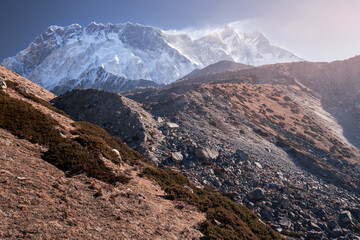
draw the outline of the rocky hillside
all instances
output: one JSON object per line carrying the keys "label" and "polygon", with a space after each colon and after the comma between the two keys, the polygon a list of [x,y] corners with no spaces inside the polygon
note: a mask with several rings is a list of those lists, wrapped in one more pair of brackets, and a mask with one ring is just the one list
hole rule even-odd
{"label": "rocky hillside", "polygon": [[213,64],[211,64],[201,69],[196,69],[187,75],[182,78],[183,79],[193,78],[212,74],[217,73],[221,73],[226,71],[235,70],[242,70],[252,68],[252,66],[235,62],[231,61],[224,60]]}
{"label": "rocky hillside", "polygon": [[[359,150],[349,142],[336,118],[328,111],[324,102],[323,93],[287,71],[295,63],[264,66],[257,68],[196,76],[158,89],[134,91],[126,96],[142,104],[142,111],[146,110],[157,121],[152,127],[157,127],[161,134],[153,134],[151,141],[157,143],[156,147],[148,146],[148,154],[153,156],[152,160],[165,165],[175,167],[197,184],[213,187],[253,210],[264,221],[283,234],[293,238],[320,239],[338,238],[347,239],[358,239],[360,219],[359,213],[360,159]],[[67,94],[54,100],[54,104],[70,114],[85,107],[79,97],[93,92],[86,90]],[[95,105],[84,111],[88,113],[95,109],[105,109],[105,105]],[[83,115],[79,120],[93,121],[94,116]],[[73,102],[73,105],[62,105],[67,102]],[[105,129],[112,130],[102,123]],[[325,82],[322,89],[327,89]],[[301,66],[308,63],[297,63]]]}
{"label": "rocky hillside", "polygon": [[[106,129],[111,135],[119,137],[131,147],[145,155],[146,157],[151,158],[151,153],[147,150],[151,148],[156,149],[159,141],[163,139],[162,133],[158,128],[160,127],[160,123],[154,119],[152,115],[142,108],[142,106],[138,103],[117,93],[93,89],[87,90],[75,90],[60,96],[52,101],[58,108],[66,109],[68,114],[75,120],[80,121],[86,119],[88,121]],[[77,104],[72,101],[76,98]]]}
{"label": "rocky hillside", "polygon": [[[113,137],[101,128],[87,122],[76,122],[63,112],[52,106],[48,101],[54,95],[5,68],[0,67],[0,144],[2,151],[0,155],[0,235],[1,239],[169,239],[199,239],[205,237],[212,239],[281,239],[281,236],[263,223],[247,208],[234,202],[214,191],[195,185],[182,175],[169,168],[160,168],[142,157],[139,153],[130,148],[118,138]],[[140,107],[132,101],[119,97],[119,101],[123,101],[123,107],[119,110],[128,110],[128,106]],[[127,131],[119,131],[127,134],[131,133],[128,126],[122,126]],[[139,117],[136,113],[145,110],[137,109],[132,116]],[[91,102],[88,108],[96,106]],[[95,91],[94,95],[102,93]]]}
{"label": "rocky hillside", "polygon": [[250,69],[240,70],[235,70],[208,75],[204,73],[187,79],[177,81],[173,85],[213,82],[226,79],[236,79],[245,76],[252,76],[259,85],[264,83],[285,85],[292,84],[307,88],[317,95],[321,101],[323,108],[332,115],[336,119],[343,129],[343,133],[347,140],[360,149],[360,109],[359,105],[360,79],[360,57],[356,56],[347,60],[328,63],[315,63],[305,62],[268,65]]}

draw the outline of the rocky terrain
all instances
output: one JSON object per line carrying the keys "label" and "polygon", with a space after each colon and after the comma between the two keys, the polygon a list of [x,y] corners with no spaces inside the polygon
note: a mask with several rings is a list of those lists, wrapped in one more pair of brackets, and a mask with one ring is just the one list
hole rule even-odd
{"label": "rocky terrain", "polygon": [[323,108],[333,116],[334,116],[343,129],[343,135],[354,145],[360,148],[360,130],[359,121],[360,117],[359,102],[360,83],[359,76],[360,57],[356,56],[347,60],[328,63],[317,63],[305,62],[267,65],[251,69],[235,70],[209,75],[206,70],[202,73],[198,72],[197,76],[175,82],[174,85],[201,83],[218,81],[224,79],[236,79],[245,76],[252,76],[255,82],[261,84],[265,83],[286,85],[293,84],[308,88],[319,97]]}
{"label": "rocky terrain", "polygon": [[[187,75],[182,78],[182,79],[186,79],[198,77],[203,77],[206,75],[225,72],[225,71],[238,70],[242,70],[252,68],[252,66],[239,63],[231,61],[224,60],[213,64],[211,64],[201,69],[196,69]],[[181,83],[181,80],[176,81]]]}
{"label": "rocky terrain", "polygon": [[[47,101],[55,96],[26,79],[0,66],[0,152],[0,239],[204,239],[281,239],[282,237],[263,223],[248,209],[211,190],[199,185],[195,185],[182,175],[169,168],[160,168],[147,160],[120,140],[111,136],[101,128],[86,122],[76,122],[63,112],[55,108]],[[113,134],[127,135],[131,141],[146,142],[146,133],[143,138],[132,139],[138,132],[155,131],[153,135],[158,137],[162,134],[155,128],[159,126],[140,105],[132,100],[116,95],[119,107],[116,111],[122,115],[116,125]],[[90,100],[94,98],[102,100],[108,97],[109,93],[89,89],[91,94],[81,102],[88,101],[88,109],[102,104]],[[139,120],[132,122],[120,122],[127,117]],[[91,111],[78,118],[88,117]],[[145,118],[150,119],[139,122]]]}
{"label": "rocky terrain", "polygon": [[[254,211],[264,221],[283,234],[291,238],[314,239],[359,239],[360,208],[359,195],[360,180],[359,150],[343,129],[344,125],[330,109],[335,108],[339,110],[344,102],[338,102],[333,99],[346,98],[348,112],[355,103],[358,80],[349,67],[345,68],[349,77],[340,78],[346,71],[340,68],[334,70],[338,75],[333,74],[314,82],[317,78],[310,70],[309,78],[302,77],[309,73],[306,69],[313,69],[321,67],[319,73],[326,68],[353,63],[356,59],[347,62],[326,64],[296,63],[272,65],[255,68],[202,75],[186,78],[158,89],[147,89],[134,91],[125,95],[141,104],[136,107],[138,112],[146,111],[152,115],[153,128],[160,130],[150,138],[156,145],[147,145],[145,151],[152,160],[160,165],[173,166],[199,185],[214,187],[238,202],[242,203]],[[68,113],[91,122],[95,121],[111,132],[104,113],[102,119],[90,114],[80,116],[78,109],[88,113],[96,109],[104,109],[108,106],[91,99],[92,104],[85,110],[85,103],[80,101],[83,96],[94,94],[94,90],[83,90],[64,95],[54,100],[54,104]],[[124,114],[126,123],[140,118]],[[333,95],[337,85],[343,95]],[[108,99],[125,98],[113,93],[107,93],[114,95]],[[150,132],[142,127],[143,135]],[[80,104],[63,105],[71,102]],[[347,93],[350,84],[353,89]],[[102,91],[95,94],[106,95]],[[131,139],[128,144],[135,144]],[[120,132],[116,136],[123,137]],[[327,79],[332,82],[327,85]],[[358,124],[357,120],[351,123]]]}
{"label": "rocky terrain", "polygon": [[[60,96],[52,101],[56,106],[62,109],[67,109],[67,112],[74,120],[81,121],[88,118],[93,123],[106,129],[111,135],[119,137],[131,147],[145,155],[147,158],[151,157],[150,151],[147,150],[151,148],[156,149],[159,141],[161,141],[164,137],[159,129],[160,123],[154,119],[150,113],[143,109],[141,105],[135,101],[116,93],[93,89],[87,90],[75,90]],[[77,104],[72,103],[74,99],[77,99]]]}

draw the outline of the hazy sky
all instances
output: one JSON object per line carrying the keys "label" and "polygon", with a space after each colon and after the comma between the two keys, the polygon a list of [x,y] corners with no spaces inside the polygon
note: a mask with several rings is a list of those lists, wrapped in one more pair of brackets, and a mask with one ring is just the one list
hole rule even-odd
{"label": "hazy sky", "polygon": [[166,30],[171,29],[190,29],[195,30],[217,28],[222,27],[229,23],[236,22],[238,27],[245,32],[260,31],[275,44],[280,46],[307,60],[314,61],[328,61],[345,59],[360,54],[360,0],[298,0],[166,0],[64,0],[60,1],[50,0],[1,0],[0,25],[0,61],[6,57],[11,56],[23,49],[38,35],[49,26],[54,24],[62,26],[78,23],[84,27],[93,21],[101,23],[121,23],[129,21],[142,24],[155,26]]}

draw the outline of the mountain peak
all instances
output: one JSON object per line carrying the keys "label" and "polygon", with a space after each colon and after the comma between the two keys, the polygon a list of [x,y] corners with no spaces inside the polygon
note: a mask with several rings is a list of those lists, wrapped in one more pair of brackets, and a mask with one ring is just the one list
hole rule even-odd
{"label": "mountain peak", "polygon": [[302,60],[294,55],[284,50],[271,45],[265,37],[259,43],[258,39],[262,36],[258,33],[247,35],[237,31],[228,24],[222,31],[209,34],[197,39],[191,39],[188,35],[165,32],[155,27],[129,22],[118,24],[109,23],[105,25],[100,23],[92,22],[87,26],[82,28],[78,23],[63,27],[52,25],[24,50],[15,56],[4,60],[2,64],[48,89],[52,89],[75,79],[79,79],[82,74],[101,66],[108,72],[115,76],[133,80],[151,80],[161,84],[170,83],[184,76],[197,68],[202,68],[208,65],[224,60],[230,60],[249,65],[258,65],[281,62],[297,61]]}
{"label": "mountain peak", "polygon": [[46,31],[50,31],[54,32],[58,29],[59,29],[63,28],[57,25],[52,25],[48,27]]}
{"label": "mountain peak", "polygon": [[91,27],[89,28],[94,27],[105,27],[105,25],[100,23],[96,23],[95,21],[91,22],[87,27]]}

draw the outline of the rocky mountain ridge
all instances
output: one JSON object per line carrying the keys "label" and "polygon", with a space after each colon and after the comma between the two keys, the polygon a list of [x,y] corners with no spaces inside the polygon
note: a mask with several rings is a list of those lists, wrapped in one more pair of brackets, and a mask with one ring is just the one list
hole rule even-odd
{"label": "rocky mountain ridge", "polygon": [[[15,56],[7,58],[1,64],[49,90],[63,92],[69,89],[77,88],[94,87],[107,90],[111,87],[118,91],[123,91],[122,84],[133,87],[151,85],[149,82],[145,83],[132,80],[150,80],[160,84],[170,83],[186,75],[195,69],[204,67],[222,60],[231,60],[250,65],[259,65],[280,62],[298,61],[302,60],[289,52],[273,45],[260,33],[247,34],[239,32],[228,26],[219,32],[215,32],[197,39],[192,39],[185,34],[172,34],[154,27],[131,23],[119,24],[102,24],[92,23],[85,27],[75,24],[65,27],[51,26],[41,34],[24,50],[20,52]],[[92,72],[96,72],[100,68],[104,69],[103,77],[94,79]]]}
{"label": "rocky mountain ridge", "polygon": [[359,104],[359,96],[360,86],[359,73],[360,57],[356,56],[347,60],[328,63],[311,63],[307,62],[279,64],[263,66],[251,69],[229,71],[210,75],[198,73],[196,78],[183,79],[173,83],[174,85],[215,82],[224,79],[234,79],[246,76],[253,76],[257,84],[279,84],[283,85],[294,84],[302,88],[306,88],[321,99],[322,106],[333,115],[342,127],[345,138],[358,148],[360,148],[360,140],[359,142],[360,130],[359,121],[360,117]]}

